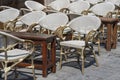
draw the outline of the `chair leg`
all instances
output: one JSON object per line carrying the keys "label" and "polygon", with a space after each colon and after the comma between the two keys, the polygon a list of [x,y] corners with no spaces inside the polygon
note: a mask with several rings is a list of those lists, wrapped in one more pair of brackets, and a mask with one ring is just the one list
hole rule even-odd
{"label": "chair leg", "polygon": [[60,70],[62,67],[62,51],[63,51],[61,46],[60,53],[60,60],[59,64]]}
{"label": "chair leg", "polygon": [[5,75],[4,80],[7,80],[7,73],[9,72],[5,72]]}
{"label": "chair leg", "polygon": [[32,69],[33,75],[33,79],[36,80],[35,72],[34,65]]}
{"label": "chair leg", "polygon": [[31,62],[33,75],[33,79],[36,80],[35,71],[34,63],[33,58],[33,57],[32,55]]}
{"label": "chair leg", "polygon": [[95,51],[93,51],[93,53],[96,63],[97,68],[99,66],[98,61],[96,57]]}
{"label": "chair leg", "polygon": [[85,49],[82,49],[81,59],[82,61],[82,73],[84,76],[84,51],[83,50]]}
{"label": "chair leg", "polygon": [[4,79],[5,80],[7,80],[7,76],[8,72],[7,67],[7,62],[5,62],[4,71],[4,76],[5,74]]}
{"label": "chair leg", "polygon": [[100,38],[98,41],[98,55],[100,55]]}

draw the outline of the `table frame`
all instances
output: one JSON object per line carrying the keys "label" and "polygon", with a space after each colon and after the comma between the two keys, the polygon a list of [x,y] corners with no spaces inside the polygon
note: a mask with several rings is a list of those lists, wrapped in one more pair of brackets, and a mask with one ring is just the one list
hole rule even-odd
{"label": "table frame", "polygon": [[111,49],[115,49],[116,48],[117,40],[117,24],[119,20],[115,18],[112,18],[100,17],[101,20],[103,25],[105,25],[106,28],[107,26],[107,36],[106,43],[105,47],[106,45],[106,50],[109,51],[111,51]]}
{"label": "table frame", "polygon": [[[41,54],[42,52],[42,65],[40,64],[35,64],[35,68],[40,69],[42,69],[42,75],[43,77],[47,77],[49,67],[50,69],[51,67],[51,72],[55,73],[56,71],[56,46],[55,48],[56,40],[56,36],[55,35],[51,35],[36,33],[32,33],[18,32],[10,32],[10,34],[14,34],[12,35],[16,36],[20,38],[27,39],[34,41],[35,45],[41,45],[42,49]],[[47,47],[48,43],[51,43],[51,47],[50,54],[49,52],[50,58],[48,59],[47,55],[48,57],[48,52]],[[22,66],[31,65],[27,63],[22,63],[17,66],[21,66],[22,68]]]}

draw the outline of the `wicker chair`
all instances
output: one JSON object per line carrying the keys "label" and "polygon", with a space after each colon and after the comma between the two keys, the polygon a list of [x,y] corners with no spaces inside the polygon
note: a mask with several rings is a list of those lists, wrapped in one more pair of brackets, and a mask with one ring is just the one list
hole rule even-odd
{"label": "wicker chair", "polygon": [[32,1],[28,0],[30,1],[25,1],[25,6],[32,11],[40,11],[45,9],[46,7],[40,3],[35,1]]}
{"label": "wicker chair", "polygon": [[15,26],[16,19],[17,19],[20,13],[21,12],[17,9],[13,8],[9,8],[9,9],[2,10],[0,13],[0,22],[4,24],[3,25],[4,30],[8,30],[13,31]]}
{"label": "wicker chair", "polygon": [[84,0],[90,3],[91,5],[92,6],[99,3],[103,2],[105,0]]}
{"label": "wicker chair", "polygon": [[111,17],[113,15],[109,15],[113,12],[114,12],[115,8],[115,5],[113,3],[107,2],[102,2],[104,3],[99,3],[93,6],[89,9],[92,13],[98,16],[107,17]]}
{"label": "wicker chair", "polygon": [[47,16],[43,18],[39,23],[41,26],[42,27],[48,31],[48,34],[52,34],[53,33],[57,30],[59,30],[57,29],[61,26],[65,28],[67,27],[65,27],[68,22],[68,16],[65,14],[60,12],[58,13],[52,13],[48,15],[45,15]]}
{"label": "wicker chair", "polygon": [[70,3],[70,0],[56,0],[47,5],[48,10],[45,11],[47,12],[59,12],[63,9],[68,7]]}
{"label": "wicker chair", "polygon": [[[72,3],[69,3],[71,4],[67,7],[69,8],[66,8],[67,12],[66,10],[67,14],[66,12],[67,16],[68,14],[69,20],[71,20],[76,17],[83,15],[87,15],[88,12],[87,12],[90,7],[90,4],[86,1],[76,1]],[[65,12],[65,11],[64,10],[64,12]]]}
{"label": "wicker chair", "polygon": [[71,29],[78,32],[79,33],[85,34],[85,36],[84,40],[75,40],[61,41],[60,43],[61,47],[60,60],[60,67],[62,67],[62,61],[63,57],[62,57],[64,54],[66,59],[67,57],[65,56],[69,53],[71,53],[71,48],[72,49],[75,49],[75,52],[72,52],[72,54],[76,53],[76,52],[81,56],[82,66],[82,74],[84,74],[84,64],[85,60],[84,62],[85,57],[85,53],[86,49],[89,49],[92,54],[93,52],[94,56],[94,57],[96,61],[97,66],[98,64],[95,54],[94,47],[93,48],[94,39],[96,39],[96,37],[98,34],[97,30],[100,26],[101,22],[99,18],[95,16],[81,16],[79,17],[78,17],[69,22],[68,25]]}
{"label": "wicker chair", "polygon": [[21,39],[10,34],[2,31],[0,31],[0,43],[1,41],[0,48],[0,63],[2,64],[1,69],[3,70],[4,74],[4,80],[7,80],[8,73],[15,68],[15,70],[17,66],[16,65],[20,63],[26,59],[29,58],[31,62],[31,65],[26,67],[28,68],[32,68],[33,76],[34,80],[35,80],[35,76],[34,67],[33,58],[34,46],[32,41],[28,40]]}
{"label": "wicker chair", "polygon": [[[100,17],[109,17],[107,18],[112,17],[113,14],[115,9],[115,5],[113,3],[109,2],[102,2],[104,3],[99,3],[93,6],[89,9],[92,13],[89,13]],[[102,24],[99,30],[101,33],[102,31],[102,37],[105,38],[105,34],[104,36],[105,32],[105,27],[103,26],[106,26]]]}
{"label": "wicker chair", "polygon": [[33,11],[31,12],[30,12],[24,15],[17,19],[16,26],[15,25],[15,30],[13,31],[24,32],[32,32],[33,30],[36,26],[39,28],[38,30],[40,31],[40,28],[39,23],[42,18],[46,16],[46,13],[42,11]]}

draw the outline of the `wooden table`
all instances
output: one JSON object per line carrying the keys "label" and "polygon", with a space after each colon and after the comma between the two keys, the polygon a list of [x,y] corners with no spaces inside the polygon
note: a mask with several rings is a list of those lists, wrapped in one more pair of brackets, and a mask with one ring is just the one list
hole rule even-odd
{"label": "wooden table", "polygon": [[106,28],[107,26],[107,34],[106,45],[106,49],[107,51],[111,51],[111,49],[115,49],[116,48],[117,40],[117,27],[118,19],[114,18],[110,18],[100,17],[100,18],[102,22],[103,25],[104,23]]}
{"label": "wooden table", "polygon": [[[54,35],[50,35],[37,33],[32,33],[18,32],[10,32],[10,34],[14,34],[12,35],[16,36],[20,38],[27,39],[34,41],[35,45],[38,44],[36,45],[41,45],[42,49],[42,64],[35,64],[35,68],[40,69],[42,69],[43,77],[46,77],[48,73],[48,69],[52,68],[51,69],[51,72],[55,73],[56,71],[56,47],[55,49],[56,37]],[[51,43],[51,49],[49,53],[48,53],[47,46],[48,43]],[[22,63],[20,64],[18,65],[20,66],[22,66],[31,65],[27,63]],[[48,59],[48,55],[50,56]]]}

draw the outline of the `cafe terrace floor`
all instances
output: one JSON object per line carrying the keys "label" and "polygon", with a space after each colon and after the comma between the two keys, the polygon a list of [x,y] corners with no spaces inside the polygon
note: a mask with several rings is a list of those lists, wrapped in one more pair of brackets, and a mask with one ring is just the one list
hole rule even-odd
{"label": "cafe terrace floor", "polygon": [[[80,65],[79,66],[77,62],[75,61],[78,61],[74,58],[70,59],[71,57],[69,58],[67,62],[63,62],[62,69],[59,69],[59,61],[58,63],[59,57],[59,53],[60,53],[58,49],[56,52],[57,56],[56,57],[57,59],[56,64],[57,66],[56,73],[49,73],[47,77],[46,78],[42,77],[42,71],[40,70],[35,70],[36,75],[37,79],[38,80],[120,80],[120,41],[118,41],[117,46],[117,48],[115,49],[110,50],[112,51],[106,51],[104,47],[104,44],[101,44],[100,56],[97,55],[98,60],[99,64],[99,68],[98,66],[97,68],[93,60],[91,59],[93,58],[88,58],[90,61],[90,63],[88,62],[85,63],[85,74],[83,75],[81,74]],[[22,68],[18,70],[19,75],[17,79],[15,80],[33,80],[31,75],[31,71],[30,69],[26,69]],[[14,74],[10,74],[9,76],[9,80],[13,80]],[[97,50],[97,44],[95,49]],[[0,80],[2,80],[1,78]]]}

